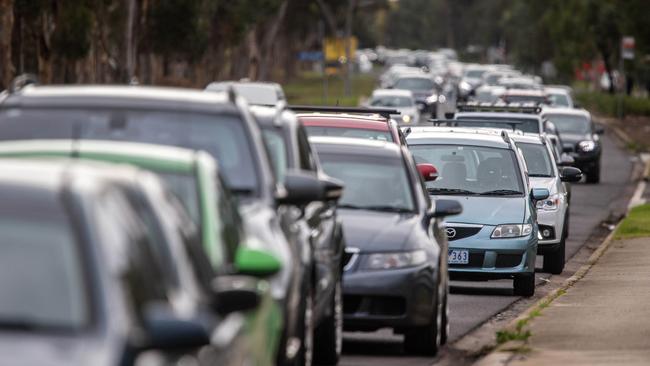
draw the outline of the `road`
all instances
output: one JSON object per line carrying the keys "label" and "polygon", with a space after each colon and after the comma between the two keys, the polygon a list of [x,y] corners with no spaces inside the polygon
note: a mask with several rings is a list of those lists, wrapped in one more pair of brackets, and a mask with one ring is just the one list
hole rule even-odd
{"label": "road", "polygon": [[[615,144],[611,137],[605,135],[603,141],[603,154],[601,183],[596,185],[573,184],[570,229],[570,235],[567,242],[567,259],[574,255],[587,240],[595,228],[608,217],[611,205],[621,196],[631,175],[632,163],[629,156]],[[453,282],[450,300],[450,320],[451,330],[450,341],[454,341],[509,306],[519,298],[512,295],[512,280],[485,282]],[[402,337],[394,334],[389,330],[383,330],[373,333],[345,333],[344,354],[340,366],[431,365],[433,358],[410,357],[403,354],[401,343]],[[538,276],[549,277],[548,273],[539,273]],[[538,256],[538,267],[541,267],[541,258]]]}

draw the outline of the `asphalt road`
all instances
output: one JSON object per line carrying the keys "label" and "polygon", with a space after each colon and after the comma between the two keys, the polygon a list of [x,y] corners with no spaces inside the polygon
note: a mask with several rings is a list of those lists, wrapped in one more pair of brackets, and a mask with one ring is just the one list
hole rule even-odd
{"label": "asphalt road", "polygon": [[[616,200],[621,197],[631,175],[632,165],[629,155],[617,147],[611,138],[605,134],[603,141],[603,152],[600,184],[592,185],[581,183],[573,184],[570,226],[570,233],[567,243],[567,259],[574,255],[587,240],[594,229],[609,216],[611,207]],[[451,330],[450,341],[457,339],[481,324],[510,305],[519,298],[512,295],[512,280],[484,282],[453,282],[450,300],[450,322]],[[339,365],[349,366],[414,365],[431,365],[434,359],[405,356],[401,347],[402,337],[398,335],[393,335],[391,330],[386,329],[373,333],[344,333],[344,355]],[[549,278],[548,273],[537,273],[539,283],[539,277]],[[538,256],[538,267],[541,267],[541,258]]]}

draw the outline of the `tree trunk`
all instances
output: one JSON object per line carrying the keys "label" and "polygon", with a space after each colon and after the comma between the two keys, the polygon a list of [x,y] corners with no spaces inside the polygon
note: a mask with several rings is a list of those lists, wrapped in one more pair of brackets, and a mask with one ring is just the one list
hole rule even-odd
{"label": "tree trunk", "polygon": [[11,85],[12,80],[14,76],[14,66],[12,60],[12,50],[11,46],[13,27],[14,25],[13,0],[0,0],[0,90],[7,88]]}
{"label": "tree trunk", "polygon": [[125,45],[126,49],[125,56],[126,54],[126,82],[130,82],[135,77],[136,57],[137,52],[136,49],[136,44],[134,35],[134,31],[136,16],[136,0],[127,0],[127,9],[128,13],[126,25],[125,39],[126,39]]}
{"label": "tree trunk", "polygon": [[345,96],[350,96],[352,92],[351,88],[352,58],[351,42],[352,30],[352,25],[354,13],[354,10],[356,6],[356,0],[349,0],[346,16],[345,29],[345,55],[346,61],[345,65],[344,86],[344,90]]}
{"label": "tree trunk", "polygon": [[259,79],[264,80],[268,79],[269,77],[271,65],[274,58],[273,56],[274,46],[278,34],[286,14],[289,2],[288,0],[284,0],[277,12],[275,17],[271,23],[265,37],[264,37],[261,61],[259,69]]}

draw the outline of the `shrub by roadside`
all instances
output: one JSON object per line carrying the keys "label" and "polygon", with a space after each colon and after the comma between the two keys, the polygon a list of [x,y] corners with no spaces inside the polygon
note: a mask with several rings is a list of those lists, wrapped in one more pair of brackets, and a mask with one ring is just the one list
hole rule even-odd
{"label": "shrub by roadside", "polygon": [[[620,96],[599,92],[578,91],[575,96],[578,102],[586,109],[608,117],[618,117],[618,105]],[[650,116],[650,98],[642,98],[630,96],[623,96],[623,115],[646,116]]]}
{"label": "shrub by roadside", "polygon": [[621,223],[616,231],[615,236],[616,239],[650,236],[650,204],[645,204],[632,208],[631,210],[625,219]]}

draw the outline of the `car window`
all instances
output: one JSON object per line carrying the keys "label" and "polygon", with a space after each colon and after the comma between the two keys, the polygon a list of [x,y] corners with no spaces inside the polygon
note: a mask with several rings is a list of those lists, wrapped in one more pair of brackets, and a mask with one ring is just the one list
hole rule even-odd
{"label": "car window", "polygon": [[[482,115],[478,116],[464,115],[457,115],[457,120],[485,121],[485,127],[496,127],[503,128],[503,122],[517,122],[516,129],[526,133],[533,133],[540,134],[540,124],[538,118],[523,118],[512,116],[505,117],[501,116],[496,116]],[[476,122],[472,126],[479,126]],[[494,123],[489,123],[494,120]]]}
{"label": "car window", "polygon": [[438,169],[439,177],[434,181],[425,182],[430,193],[438,194],[455,193],[449,190],[461,190],[463,194],[489,194],[494,191],[510,191],[514,194],[523,194],[522,182],[516,158],[514,151],[509,149],[462,145],[413,145],[409,146],[417,163],[428,163],[433,165]]}
{"label": "car window", "polygon": [[546,145],[527,143],[517,143],[517,145],[520,149],[527,165],[528,171],[530,177],[554,177],[553,164]]}
{"label": "car window", "polygon": [[316,159],[312,150],[307,136],[305,132],[301,127],[297,131],[297,136],[298,146],[300,158],[300,165],[302,170],[306,170],[316,172],[317,170],[317,164]]}
{"label": "car window", "polygon": [[562,94],[549,94],[548,97],[550,101],[550,106],[569,107],[570,105],[569,100],[566,95]]}
{"label": "car window", "polygon": [[244,125],[237,116],[177,111],[163,111],[136,109],[64,109],[24,108],[18,109],[0,110],[0,140],[65,138],[77,137],[85,139],[92,139],[126,141],[178,146],[195,150],[205,150],[219,160],[222,171],[229,184],[235,189],[249,191],[255,194],[259,189],[259,179],[257,175],[251,147]]}
{"label": "car window", "polygon": [[262,131],[265,144],[266,144],[274,171],[276,177],[278,181],[284,181],[284,179],[289,162],[289,157],[286,145],[281,130],[274,128],[264,128]]}
{"label": "car window", "polygon": [[374,107],[411,107],[415,104],[412,98],[399,96],[377,96],[370,101],[370,105]]}
{"label": "car window", "polygon": [[434,88],[435,84],[432,80],[425,78],[400,78],[394,83],[393,88],[397,89],[416,90],[430,90]]}
{"label": "car window", "polygon": [[350,206],[355,207],[391,207],[411,211],[415,209],[412,189],[403,160],[396,158],[391,158],[357,155],[350,155],[331,153],[320,153],[319,156],[325,173],[344,182],[345,188],[343,195],[339,202],[340,207]]}
{"label": "car window", "polygon": [[77,330],[88,325],[91,318],[85,281],[88,276],[84,269],[80,245],[74,231],[71,219],[61,203],[53,195],[46,198],[27,195],[14,192],[8,195],[5,189],[0,207],[0,287],[0,327],[15,325],[36,331],[49,329],[60,330]]}
{"label": "car window", "polygon": [[389,131],[376,130],[356,128],[336,127],[306,126],[306,129],[309,136],[330,136],[343,137],[358,138],[374,140],[394,142],[392,135]]}
{"label": "car window", "polygon": [[164,180],[167,186],[176,196],[180,201],[191,218],[198,227],[201,223],[201,217],[199,201],[198,183],[194,174],[177,173],[157,171],[156,173]]}
{"label": "car window", "polygon": [[591,132],[591,124],[589,119],[585,116],[578,115],[558,114],[546,114],[545,117],[554,124],[557,129],[560,133],[573,134],[587,134]]}

